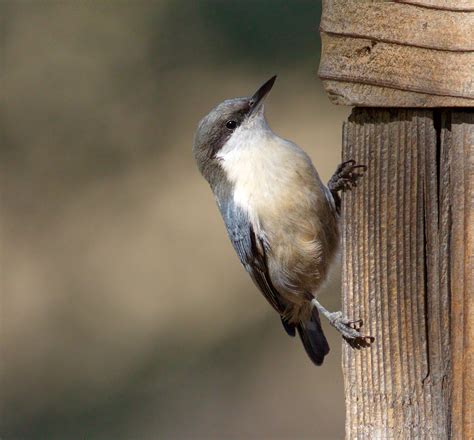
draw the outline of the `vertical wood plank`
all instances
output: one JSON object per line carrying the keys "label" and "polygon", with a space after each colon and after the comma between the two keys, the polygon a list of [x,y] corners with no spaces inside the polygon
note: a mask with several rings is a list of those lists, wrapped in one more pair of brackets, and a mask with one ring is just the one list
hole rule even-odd
{"label": "vertical wood plank", "polygon": [[452,144],[450,157],[451,165],[452,228],[451,247],[451,315],[452,370],[452,439],[470,439],[474,438],[473,404],[474,400],[474,375],[473,371],[474,359],[474,249],[474,112],[453,112],[451,123]]}
{"label": "vertical wood plank", "polygon": [[354,351],[345,344],[343,352],[347,414],[346,430],[348,439],[406,438],[474,438],[472,429],[473,374],[473,266],[474,134],[473,113],[436,110],[371,109],[355,108],[343,128],[343,160],[354,159],[369,166],[361,185],[343,197],[343,298],[346,315],[364,319],[366,331],[377,338],[369,350]]}

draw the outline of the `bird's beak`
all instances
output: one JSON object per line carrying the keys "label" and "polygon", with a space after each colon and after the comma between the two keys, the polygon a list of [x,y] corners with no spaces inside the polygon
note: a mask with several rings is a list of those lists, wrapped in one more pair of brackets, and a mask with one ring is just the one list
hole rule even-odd
{"label": "bird's beak", "polygon": [[254,113],[260,108],[263,101],[272,88],[276,80],[277,76],[275,75],[265,82],[255,93],[250,100],[250,108],[249,115]]}

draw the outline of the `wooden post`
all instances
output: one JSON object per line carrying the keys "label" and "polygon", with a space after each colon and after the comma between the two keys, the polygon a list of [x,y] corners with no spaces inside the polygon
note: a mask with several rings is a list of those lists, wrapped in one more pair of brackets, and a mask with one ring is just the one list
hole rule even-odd
{"label": "wooden post", "polygon": [[370,349],[354,351],[345,343],[343,353],[346,406],[346,439],[473,439],[474,373],[474,110],[474,2],[439,0],[388,1],[325,0],[321,25],[323,52],[319,73],[333,103],[356,106],[343,128],[343,159],[351,158],[368,165],[368,171],[358,188],[345,194],[343,204],[343,306],[348,316],[365,320],[365,332],[377,338]]}

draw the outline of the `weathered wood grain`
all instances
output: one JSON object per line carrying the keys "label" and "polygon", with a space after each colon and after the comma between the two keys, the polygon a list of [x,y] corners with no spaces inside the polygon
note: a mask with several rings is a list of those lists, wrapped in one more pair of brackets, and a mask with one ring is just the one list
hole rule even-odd
{"label": "weathered wood grain", "polygon": [[404,4],[389,2],[366,2],[358,0],[325,0],[323,13],[320,26],[321,31],[341,35],[371,39],[378,41],[435,49],[453,51],[474,51],[474,14],[454,12],[416,7],[411,7]]}
{"label": "weathered wood grain", "polygon": [[370,0],[324,0],[321,24],[322,52],[319,74],[332,102],[338,104],[386,107],[474,107],[474,7],[469,13],[468,2],[427,2],[422,6],[400,1]]}
{"label": "weathered wood grain", "polygon": [[451,259],[451,316],[452,350],[453,356],[452,367],[453,371],[451,385],[453,390],[452,399],[452,430],[454,439],[463,438],[470,439],[474,438],[474,295],[474,117],[474,113],[456,113],[452,117],[452,127],[449,140],[451,144],[450,157],[452,171],[451,176],[452,222]]}
{"label": "weathered wood grain", "polygon": [[473,99],[426,94],[368,84],[331,80],[325,80],[323,83],[324,88],[333,104],[340,105],[375,107],[465,107],[474,106]]}
{"label": "weathered wood grain", "polygon": [[343,303],[348,317],[365,319],[366,332],[376,337],[373,348],[355,352],[345,344],[343,355],[346,402],[346,431],[348,439],[449,439],[472,438],[473,360],[473,239],[474,177],[474,113],[435,110],[371,109],[356,108],[343,128],[343,159],[351,158],[368,165],[367,175],[356,189],[345,194],[343,201]]}
{"label": "weathered wood grain", "polygon": [[395,0],[396,2],[421,6],[428,8],[432,8],[436,9],[456,11],[474,11],[474,0]]}
{"label": "weathered wood grain", "polygon": [[355,82],[436,95],[469,98],[474,102],[474,52],[448,52],[381,42],[362,38],[354,38],[322,33],[323,50],[319,73],[321,79]]}

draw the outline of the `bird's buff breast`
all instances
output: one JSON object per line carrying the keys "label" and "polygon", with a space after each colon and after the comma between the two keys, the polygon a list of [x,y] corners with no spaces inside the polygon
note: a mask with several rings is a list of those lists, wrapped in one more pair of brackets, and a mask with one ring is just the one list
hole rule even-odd
{"label": "bird's buff breast", "polygon": [[308,157],[297,147],[282,140],[282,142],[269,141],[233,150],[222,156],[222,164],[228,179],[234,187],[233,195],[235,203],[247,213],[256,233],[265,238],[269,246],[268,263],[272,281],[278,289],[289,301],[298,303],[302,300],[305,293],[316,291],[326,272],[327,258],[321,254],[321,240],[325,240],[325,231],[319,221],[322,210],[327,203],[321,182]]}

